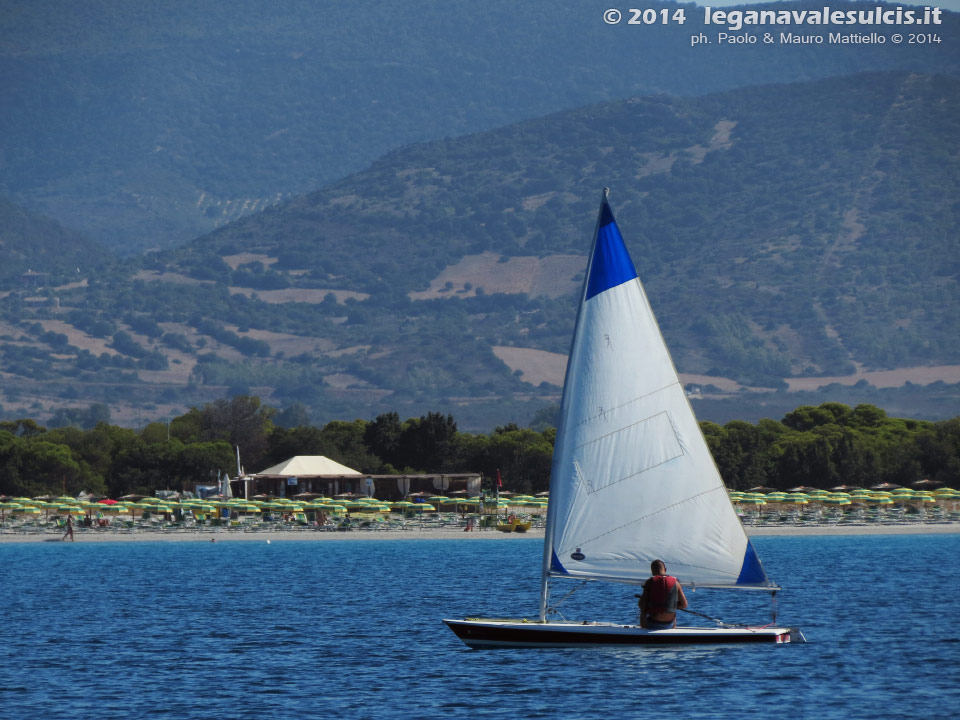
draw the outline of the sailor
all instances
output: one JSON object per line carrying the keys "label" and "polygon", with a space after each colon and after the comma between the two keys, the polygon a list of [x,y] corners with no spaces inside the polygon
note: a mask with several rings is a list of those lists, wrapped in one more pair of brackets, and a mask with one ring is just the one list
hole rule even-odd
{"label": "sailor", "polygon": [[676,610],[687,608],[687,602],[681,586],[677,578],[666,574],[666,567],[662,560],[656,559],[651,564],[651,570],[652,576],[644,583],[642,596],[639,601],[641,627],[656,630],[670,629],[676,626]]}

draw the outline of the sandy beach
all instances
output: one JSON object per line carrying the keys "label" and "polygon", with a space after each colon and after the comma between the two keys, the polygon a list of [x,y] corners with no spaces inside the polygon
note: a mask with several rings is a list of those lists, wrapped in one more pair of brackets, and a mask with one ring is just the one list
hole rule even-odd
{"label": "sandy beach", "polygon": [[[465,541],[490,540],[507,542],[524,539],[543,539],[543,529],[533,529],[525,533],[506,533],[490,530],[464,532],[462,528],[414,528],[399,530],[356,530],[346,531],[288,530],[261,530],[253,531],[218,529],[161,531],[145,531],[75,530],[75,542],[91,543],[116,542],[308,542],[386,540],[394,541],[423,540],[461,540]],[[749,536],[808,536],[855,535],[960,534],[960,523],[906,523],[893,525],[843,525],[793,526],[747,526]],[[13,531],[0,532],[0,544],[50,542],[61,542],[62,532],[50,532],[21,534]]]}

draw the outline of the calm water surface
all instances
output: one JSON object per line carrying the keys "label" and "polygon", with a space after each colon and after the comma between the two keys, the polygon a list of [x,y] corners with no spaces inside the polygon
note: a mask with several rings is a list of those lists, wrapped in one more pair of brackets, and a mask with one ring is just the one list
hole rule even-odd
{"label": "calm water surface", "polygon": [[[82,717],[273,718],[628,718],[667,713],[674,718],[855,718],[960,717],[960,579],[960,535],[855,537],[758,537],[754,541],[770,575],[784,587],[777,608],[781,623],[801,626],[809,644],[756,647],[470,651],[439,620],[475,614],[532,616],[536,613],[541,542],[535,539],[326,542],[45,543],[0,545],[0,606],[3,610],[3,640],[0,644],[0,718]],[[587,587],[561,606],[568,619],[634,620],[635,589]],[[688,595],[692,608],[729,621],[766,621],[772,608],[767,595],[702,590]]]}

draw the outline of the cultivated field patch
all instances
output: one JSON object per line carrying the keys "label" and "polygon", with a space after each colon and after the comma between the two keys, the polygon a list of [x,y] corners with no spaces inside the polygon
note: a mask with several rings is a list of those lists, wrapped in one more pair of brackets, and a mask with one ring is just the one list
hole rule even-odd
{"label": "cultivated field patch", "polygon": [[522,348],[503,346],[493,346],[493,353],[514,372],[520,371],[522,380],[536,386],[543,382],[549,383],[557,386],[562,386],[566,367],[567,356],[563,354],[527,348]]}
{"label": "cultivated field patch", "polygon": [[466,256],[457,263],[446,268],[431,282],[427,290],[409,293],[411,300],[425,300],[448,297],[474,297],[480,288],[486,294],[502,293],[535,296],[559,297],[573,293],[579,288],[586,262],[584,257],[575,255],[554,255],[540,258],[531,256],[511,257],[503,261],[503,256],[489,251],[478,255]]}
{"label": "cultivated field patch", "polygon": [[251,298],[255,296],[260,301],[271,304],[282,304],[292,302],[311,304],[319,304],[325,301],[328,294],[333,294],[339,304],[343,304],[348,298],[360,301],[366,300],[370,295],[353,291],[333,289],[291,288],[272,290],[259,290],[251,288],[229,287],[229,293],[234,294],[240,294]]}
{"label": "cultivated field patch", "polygon": [[54,319],[37,320],[43,327],[46,332],[53,332],[66,335],[68,339],[68,344],[79,349],[88,351],[94,355],[99,356],[103,354],[114,355],[119,354],[107,345],[111,338],[99,338],[92,336],[68,323]]}
{"label": "cultivated field patch", "polygon": [[164,282],[180,284],[198,285],[205,284],[215,284],[210,280],[201,280],[178,273],[168,272],[161,272],[149,270],[141,270],[133,276],[133,280],[141,280],[147,282]]}
{"label": "cultivated field patch", "polygon": [[309,337],[256,329],[242,332],[235,326],[227,326],[227,328],[241,336],[265,342],[270,345],[271,354],[282,352],[287,357],[294,357],[305,353],[324,354],[332,350],[336,347],[335,343],[325,338]]}
{"label": "cultivated field patch", "polygon": [[278,258],[259,253],[251,253],[247,252],[226,256],[222,256],[222,260],[233,270],[237,270],[240,266],[257,262],[266,267],[278,262]]}

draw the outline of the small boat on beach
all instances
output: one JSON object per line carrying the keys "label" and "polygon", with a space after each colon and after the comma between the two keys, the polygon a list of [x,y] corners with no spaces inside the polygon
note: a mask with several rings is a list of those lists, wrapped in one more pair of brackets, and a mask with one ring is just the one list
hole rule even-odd
{"label": "small boat on beach", "polygon": [[496,524],[496,529],[501,532],[511,533],[509,532],[526,533],[532,526],[532,521],[525,521],[520,519],[512,515],[506,519],[506,522]]}
{"label": "small boat on beach", "polygon": [[773,596],[780,588],[770,580],[740,521],[707,446],[615,220],[604,189],[569,355],[553,458],[542,561],[539,616],[532,619],[477,618],[443,620],[470,648],[602,646],[739,643],[785,643],[804,640],[800,630],[771,623],[737,627],[716,621],[716,627],[676,627],[657,631],[636,625],[607,622],[557,620],[559,603],[550,605],[550,583],[574,580],[641,586],[650,575],[651,561],[661,559],[686,589],[712,588],[767,592]]}

